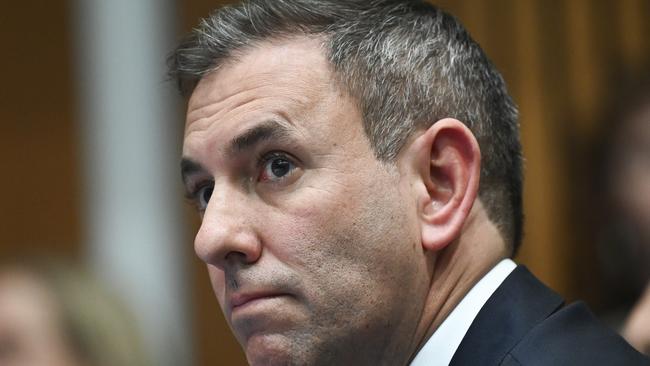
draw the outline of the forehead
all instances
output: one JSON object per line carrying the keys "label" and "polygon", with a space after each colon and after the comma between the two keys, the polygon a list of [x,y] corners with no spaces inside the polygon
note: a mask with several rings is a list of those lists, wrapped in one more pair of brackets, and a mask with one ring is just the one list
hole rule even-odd
{"label": "forehead", "polygon": [[257,96],[270,93],[274,96],[288,98],[299,106],[311,103],[316,95],[323,94],[326,89],[331,89],[333,85],[329,63],[324,55],[320,39],[301,37],[289,39],[267,40],[236,52],[217,69],[201,79],[191,96],[188,105],[188,125],[221,109],[235,108]]}
{"label": "forehead", "polygon": [[303,140],[355,140],[363,135],[360,113],[353,99],[339,87],[319,39],[302,37],[289,39],[265,41],[240,52],[216,70],[204,77],[198,84],[189,101],[185,130],[183,154],[192,160],[199,161],[223,156],[228,141],[265,121],[277,121]]}

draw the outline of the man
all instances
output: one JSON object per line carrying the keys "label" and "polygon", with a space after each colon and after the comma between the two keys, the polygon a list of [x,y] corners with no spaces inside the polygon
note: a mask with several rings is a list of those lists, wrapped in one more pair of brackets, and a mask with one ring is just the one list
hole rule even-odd
{"label": "man", "polygon": [[204,20],[171,57],[172,74],[189,100],[184,139],[182,171],[187,193],[200,211],[203,221],[195,240],[195,252],[207,264],[213,287],[226,318],[252,365],[517,365],[644,364],[648,363],[622,340],[599,325],[582,305],[562,306],[562,300],[510,260],[521,240],[521,159],[516,111],[501,77],[456,19],[431,6],[418,1],[318,0],[259,0],[221,9]]}

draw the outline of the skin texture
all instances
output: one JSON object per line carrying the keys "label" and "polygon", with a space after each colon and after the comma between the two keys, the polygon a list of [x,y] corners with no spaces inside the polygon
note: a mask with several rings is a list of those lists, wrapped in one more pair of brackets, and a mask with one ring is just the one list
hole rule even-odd
{"label": "skin texture", "polygon": [[184,181],[189,194],[195,201],[204,219],[195,239],[195,252],[207,265],[214,291],[228,322],[252,365],[331,364],[398,365],[407,363],[475,281],[497,261],[499,251],[487,251],[495,228],[483,230],[485,245],[466,258],[479,259],[484,265],[471,265],[462,255],[469,246],[460,234],[467,231],[473,240],[486,220],[482,208],[474,211],[480,165],[480,152],[474,136],[457,120],[443,120],[416,134],[395,163],[382,163],[375,158],[362,129],[361,116],[354,102],[335,82],[317,39],[297,38],[288,40],[264,42],[241,52],[227,64],[202,79],[189,100],[183,151],[185,161]]}
{"label": "skin texture", "polygon": [[58,309],[49,292],[43,285],[28,275],[17,271],[11,271],[0,274],[0,364],[4,366],[35,366],[39,365],[60,366],[73,366],[80,365],[63,336],[61,320],[58,315]]}

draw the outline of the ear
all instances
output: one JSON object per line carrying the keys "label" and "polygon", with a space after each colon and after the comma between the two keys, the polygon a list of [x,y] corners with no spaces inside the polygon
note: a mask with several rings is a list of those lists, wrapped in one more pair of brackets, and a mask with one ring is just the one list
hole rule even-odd
{"label": "ear", "polygon": [[416,137],[410,145],[404,158],[409,159],[415,174],[418,211],[420,222],[422,247],[427,250],[436,251],[444,248],[459,236],[477,196],[479,184],[481,155],[478,143],[472,132],[460,121],[448,118],[437,121],[429,128]]}

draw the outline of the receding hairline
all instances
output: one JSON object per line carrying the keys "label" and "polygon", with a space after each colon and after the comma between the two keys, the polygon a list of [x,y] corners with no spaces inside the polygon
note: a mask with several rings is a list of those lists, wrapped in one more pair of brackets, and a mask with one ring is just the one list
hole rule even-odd
{"label": "receding hairline", "polygon": [[[191,90],[186,97],[188,104],[188,113],[197,109],[195,105],[193,108],[191,102],[198,86],[203,82],[207,82],[209,78],[218,78],[221,71],[229,72],[229,69],[236,67],[240,63],[247,62],[246,58],[250,56],[259,50],[266,48],[282,47],[290,44],[295,45],[303,45],[311,50],[316,51],[316,55],[323,60],[323,66],[325,66],[323,78],[326,83],[322,86],[327,86],[340,95],[350,100],[360,113],[362,113],[359,98],[353,95],[341,72],[337,70],[331,56],[329,43],[330,39],[326,34],[313,34],[304,32],[297,34],[288,34],[274,35],[259,39],[244,46],[236,48],[226,55],[217,59],[209,70],[197,78]],[[306,69],[307,72],[313,72],[314,69]],[[363,116],[361,122],[364,123]]]}
{"label": "receding hairline", "polygon": [[[330,56],[330,45],[327,43],[331,41],[331,37],[324,32],[319,33],[307,32],[299,28],[289,28],[263,37],[259,37],[244,45],[235,47],[212,61],[212,65],[205,70],[201,75],[192,75],[191,82],[187,85],[185,89],[181,88],[181,93],[185,99],[189,101],[196,88],[201,81],[225,68],[233,67],[247,56],[256,50],[268,46],[272,47],[295,42],[302,42],[306,43],[311,42],[320,51],[328,65],[328,69],[334,77],[338,75]],[[341,78],[335,77],[337,83]],[[342,88],[345,85],[337,85]],[[179,78],[184,79],[183,75]],[[180,76],[173,76],[177,78]]]}

